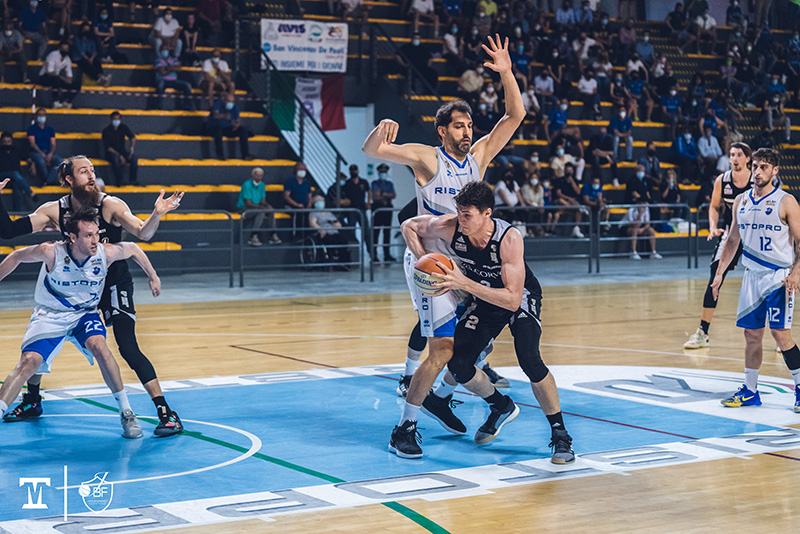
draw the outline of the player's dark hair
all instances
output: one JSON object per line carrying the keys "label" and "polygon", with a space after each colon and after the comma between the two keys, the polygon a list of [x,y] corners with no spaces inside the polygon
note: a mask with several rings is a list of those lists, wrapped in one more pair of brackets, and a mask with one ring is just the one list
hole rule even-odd
{"label": "player's dark hair", "polygon": [[453,100],[443,105],[437,110],[435,118],[435,126],[438,130],[438,126],[448,126],[452,121],[452,115],[454,111],[465,113],[471,116],[472,114],[472,110],[470,106],[466,101],[460,100]]}
{"label": "player's dark hair", "polygon": [[778,166],[780,158],[780,154],[777,150],[770,148],[760,148],[752,154],[752,161],[762,161],[767,163],[773,166]]}
{"label": "player's dark hair", "polygon": [[79,222],[88,222],[100,225],[99,224],[97,210],[93,208],[82,208],[71,213],[69,217],[65,220],[64,229],[67,234],[74,234],[77,236],[79,232]]}
{"label": "player's dark hair", "polygon": [[[731,149],[737,148],[741,150],[744,154],[748,160],[752,160],[753,151],[751,147],[747,143],[741,142],[735,142],[731,144]],[[750,161],[747,162],[750,163]]]}
{"label": "player's dark hair", "polygon": [[494,198],[494,194],[490,186],[483,181],[477,182],[469,182],[454,196],[454,200],[457,206],[462,207],[476,207],[481,213],[488,208],[493,209],[495,205]]}
{"label": "player's dark hair", "polygon": [[57,176],[61,185],[65,187],[70,187],[66,179],[67,176],[73,176],[74,160],[79,159],[88,159],[88,157],[83,155],[77,155],[64,159],[59,165],[57,171]]}

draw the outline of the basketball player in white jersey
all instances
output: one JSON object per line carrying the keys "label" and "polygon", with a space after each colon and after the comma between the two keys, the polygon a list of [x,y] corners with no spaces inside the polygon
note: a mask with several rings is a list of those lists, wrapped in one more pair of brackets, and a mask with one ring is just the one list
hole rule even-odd
{"label": "basketball player in white jersey", "polygon": [[[473,144],[471,109],[465,101],[449,102],[437,112],[436,127],[442,141],[441,147],[410,143],[400,145],[394,144],[398,131],[398,123],[384,118],[368,136],[362,149],[369,156],[407,165],[414,171],[419,213],[438,215],[456,212],[454,197],[465,183],[481,180],[491,161],[511,139],[526,115],[519,87],[512,71],[512,65],[508,51],[508,38],[502,43],[499,35],[488,38],[489,44],[482,47],[492,60],[483,64],[499,74],[504,87],[506,111],[491,132]],[[414,373],[407,394],[399,426],[415,431],[418,411],[437,376],[453,355],[453,337],[457,321],[456,310],[459,300],[454,291],[435,297],[420,294],[413,285],[409,284],[415,304],[420,316],[422,336],[429,338],[429,355]],[[425,245],[425,250],[449,253],[447,245],[439,239]],[[437,389],[437,396],[448,397],[456,387],[456,381],[452,380]],[[416,260],[412,255],[406,259],[407,278]]]}
{"label": "basketball player in white jersey", "polygon": [[43,263],[35,289],[36,306],[22,343],[22,354],[19,362],[0,387],[0,414],[4,414],[27,380],[35,374],[49,373],[54,359],[61,350],[65,341],[70,341],[92,362],[96,359],[104,380],[118,403],[124,437],[131,439],[142,438],[142,430],[129,404],[118,366],[106,344],[106,330],[98,309],[109,265],[115,261],[131,258],[148,274],[152,294],[157,297],[160,293],[160,280],[144,252],[135,243],[125,242],[113,244],[99,242],[99,227],[94,210],[79,210],[66,222],[64,230],[68,233],[69,241],[48,242],[15,250],[0,263],[0,281],[23,263]]}
{"label": "basketball player in white jersey", "polygon": [[[720,237],[715,249],[710,266],[710,278],[704,295],[700,326],[696,332],[684,344],[684,349],[698,349],[710,346],[709,329],[717,304],[717,299],[712,296],[711,285],[715,277],[724,245],[729,235],[732,216],[733,203],[738,195],[750,189],[752,180],[750,167],[752,150],[748,144],[737,142],[731,145],[729,152],[731,170],[719,175],[714,183],[710,205],[708,212],[709,224],[709,230],[708,241]],[[741,247],[739,247],[731,263],[723,273],[723,280],[727,273],[735,268],[741,255]]]}
{"label": "basketball player in white jersey", "polygon": [[745,354],[745,384],[735,393],[720,402],[726,407],[757,406],[762,404],[758,388],[758,374],[762,361],[762,343],[766,323],[781,352],[795,382],[795,396],[794,411],[800,413],[800,350],[791,337],[794,296],[800,284],[800,208],[795,198],[774,184],[778,172],[779,154],[775,149],[761,148],[752,154],[753,187],[750,191],[740,194],[735,201],[730,236],[724,247],[712,288],[715,299],[718,295],[725,270],[735,255],[740,242],[742,246],[742,262],[745,269],[740,292],[736,325],[744,329],[746,345]]}

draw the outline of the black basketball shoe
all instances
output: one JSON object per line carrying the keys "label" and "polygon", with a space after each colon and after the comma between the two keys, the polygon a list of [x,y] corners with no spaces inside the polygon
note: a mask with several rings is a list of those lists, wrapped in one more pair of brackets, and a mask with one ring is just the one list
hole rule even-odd
{"label": "black basketball shoe", "polygon": [[409,459],[416,459],[421,458],[423,454],[420,445],[421,437],[417,429],[417,421],[407,421],[400,425],[394,427],[390,439],[389,450],[396,453],[398,457]]}
{"label": "black basketball shoe", "polygon": [[6,422],[17,422],[41,416],[43,412],[43,409],[41,405],[41,396],[28,393],[23,394],[22,402],[4,415],[2,419]]}
{"label": "black basketball shoe", "polygon": [[412,375],[403,375],[399,381],[398,385],[396,389],[397,395],[402,398],[406,398],[409,387],[412,379]]}
{"label": "black basketball shoe", "polygon": [[160,406],[158,410],[159,414],[159,423],[155,429],[154,434],[161,437],[171,436],[183,432],[183,426],[178,414],[174,411],[167,412],[166,407]]}
{"label": "black basketball shoe", "polygon": [[510,388],[510,381],[506,378],[500,375],[493,369],[492,369],[487,362],[483,369],[484,373],[488,376],[493,385],[498,388]]}
{"label": "black basketball shoe", "polygon": [[454,400],[452,394],[444,398],[439,397],[432,393],[429,393],[423,402],[420,410],[425,414],[437,420],[444,429],[453,434],[460,435],[464,435],[467,429],[463,422],[454,415],[452,408],[455,408],[458,404],[462,404],[462,401]]}
{"label": "black basketball shoe", "polygon": [[476,444],[485,444],[495,439],[504,425],[514,420],[518,415],[520,411],[518,407],[509,396],[504,396],[507,400],[507,405],[505,409],[501,410],[494,404],[490,405],[490,414],[485,422],[478,430],[475,435],[474,440]]}
{"label": "black basketball shoe", "polygon": [[571,446],[572,440],[567,431],[562,429],[563,430],[553,430],[551,441],[549,445],[553,451],[551,462],[555,464],[568,464],[575,461],[575,455]]}

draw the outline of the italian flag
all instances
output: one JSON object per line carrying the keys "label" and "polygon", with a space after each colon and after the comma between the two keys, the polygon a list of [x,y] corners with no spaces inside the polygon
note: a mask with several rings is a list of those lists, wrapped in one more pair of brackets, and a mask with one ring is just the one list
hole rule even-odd
{"label": "italian flag", "polygon": [[272,100],[272,115],[273,119],[280,129],[286,131],[295,131],[299,117],[295,95],[314,119],[324,131],[345,129],[344,106],[344,74],[336,74],[323,78],[308,78],[289,76],[282,76],[282,80],[273,75],[271,88]]}

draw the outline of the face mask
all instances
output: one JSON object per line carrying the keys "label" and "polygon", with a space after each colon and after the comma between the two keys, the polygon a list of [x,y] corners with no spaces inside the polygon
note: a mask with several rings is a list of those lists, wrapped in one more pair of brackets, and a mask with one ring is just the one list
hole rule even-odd
{"label": "face mask", "polygon": [[552,55],[553,58],[558,58],[558,52],[556,51],[554,51]]}
{"label": "face mask", "polygon": [[773,102],[776,103],[777,103],[781,100],[778,98],[773,98]]}
{"label": "face mask", "polygon": [[616,83],[620,84],[623,81],[622,78],[617,78],[616,81]]}
{"label": "face mask", "polygon": [[677,92],[675,90],[671,90],[670,93],[671,96],[676,96]]}
{"label": "face mask", "polygon": [[566,36],[562,36],[561,39],[562,42],[566,42],[567,41],[567,37]]}
{"label": "face mask", "polygon": [[493,86],[489,86],[488,88],[487,86],[487,93],[491,94],[494,93],[495,90]]}
{"label": "face mask", "polygon": [[523,31],[519,28],[515,28],[515,34],[518,36],[520,36],[522,32]]}
{"label": "face mask", "polygon": [[103,20],[107,20],[108,18],[108,14],[100,14],[100,19]]}
{"label": "face mask", "polygon": [[691,105],[695,107],[697,106],[697,102],[696,101],[692,101]]}
{"label": "face mask", "polygon": [[738,52],[738,46],[734,45],[732,48],[733,53],[734,52]]}
{"label": "face mask", "polygon": [[451,29],[451,33],[454,35],[458,33],[458,29],[459,28],[455,27]]}
{"label": "face mask", "polygon": [[649,36],[644,36],[643,40],[644,40],[645,43],[649,42]]}
{"label": "face mask", "polygon": [[420,39],[413,39],[412,41],[412,45],[415,46],[419,46],[420,42]]}
{"label": "face mask", "polygon": [[477,73],[482,76],[484,73],[484,68],[482,67],[478,67],[476,70]]}
{"label": "face mask", "polygon": [[604,25],[608,24],[609,20],[610,19],[602,19],[602,24]]}
{"label": "face mask", "polygon": [[161,52],[163,57],[165,58],[169,57],[169,50],[162,50]]}
{"label": "face mask", "polygon": [[172,15],[170,14],[166,14],[168,15],[164,15],[164,18],[165,22],[169,23],[172,19]]}
{"label": "face mask", "polygon": [[645,174],[643,171],[638,171],[636,174],[637,178],[641,180],[642,179],[644,178]]}
{"label": "face mask", "polygon": [[620,112],[619,115],[620,118],[623,119],[626,117],[626,112],[622,111],[624,112]]}
{"label": "face mask", "polygon": [[481,111],[485,111],[487,108],[486,104],[481,104],[480,103],[479,108]]}
{"label": "face mask", "polygon": [[296,172],[296,176],[299,178],[303,178],[306,176],[307,172],[306,170],[299,170]]}
{"label": "face mask", "polygon": [[684,138],[686,142],[690,142],[692,139],[692,138],[691,134],[687,133],[688,134],[684,134]]}
{"label": "face mask", "polygon": [[778,80],[773,80],[772,83],[773,85],[777,85],[778,84]]}
{"label": "face mask", "polygon": [[234,105],[234,103],[232,102],[226,102],[226,109],[229,110],[233,109]]}
{"label": "face mask", "polygon": [[653,149],[648,149],[647,152],[648,155],[651,156],[655,155],[656,151]]}
{"label": "face mask", "polygon": [[212,57],[212,62],[216,64],[217,63],[219,63],[220,59],[219,57]]}
{"label": "face mask", "polygon": [[323,201],[318,201],[314,202],[314,207],[317,209],[323,209],[325,206],[325,202]]}
{"label": "face mask", "polygon": [[557,155],[559,156],[563,156],[565,154],[565,150],[562,148],[557,150]]}
{"label": "face mask", "polygon": [[592,189],[595,191],[599,191],[601,189],[601,185],[599,184],[592,184]]}
{"label": "face mask", "polygon": [[45,124],[47,119],[46,120],[46,116],[38,116],[37,118],[37,122],[40,124]]}
{"label": "face mask", "polygon": [[747,50],[748,52],[752,51],[752,45],[747,45]]}
{"label": "face mask", "polygon": [[12,35],[13,31],[14,30],[5,30],[5,32],[4,32],[6,36],[10,37]]}
{"label": "face mask", "polygon": [[537,186],[539,184],[539,180],[535,178],[531,180],[531,184],[534,186]]}
{"label": "face mask", "polygon": [[115,128],[120,126],[121,122],[121,120],[117,119],[116,120],[112,120],[112,124]]}
{"label": "face mask", "polygon": [[544,184],[542,184],[544,188],[548,188],[549,190],[550,186],[550,182],[546,181],[544,182],[542,183]]}
{"label": "face mask", "polygon": [[736,37],[741,37],[741,32],[736,32]]}
{"label": "face mask", "polygon": [[35,8],[38,7],[38,1],[34,1],[30,2],[31,7]]}
{"label": "face mask", "polygon": [[568,107],[568,105],[566,104],[561,104],[560,107],[561,111],[567,111]]}
{"label": "face mask", "polygon": [[478,31],[477,29],[473,29],[471,33],[473,37],[477,36],[479,32]]}
{"label": "face mask", "polygon": [[60,53],[62,57],[67,57],[69,53],[67,49],[67,51],[63,50],[60,50]]}
{"label": "face mask", "polygon": [[537,156],[531,156],[530,159],[531,162],[535,163],[539,161],[539,157]]}
{"label": "face mask", "polygon": [[387,179],[387,173],[385,172],[379,172],[378,175],[379,179],[383,180]]}
{"label": "face mask", "polygon": [[518,51],[521,55],[524,51],[524,47],[523,45],[519,45],[518,47]]}

